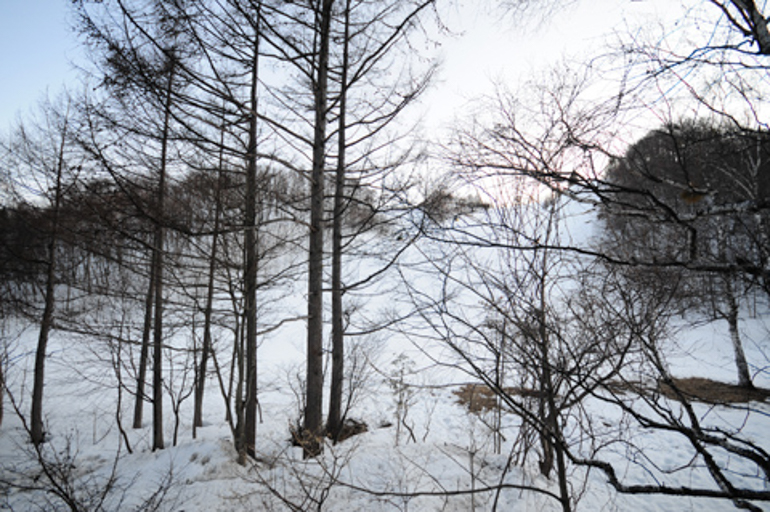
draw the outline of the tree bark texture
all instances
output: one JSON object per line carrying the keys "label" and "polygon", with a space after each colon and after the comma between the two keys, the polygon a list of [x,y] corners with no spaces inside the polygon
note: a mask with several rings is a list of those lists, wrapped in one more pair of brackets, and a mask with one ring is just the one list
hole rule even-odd
{"label": "tree bark texture", "polygon": [[338,441],[342,426],[342,401],[344,377],[344,338],[342,272],[342,229],[344,210],[344,190],[346,167],[346,130],[347,87],[349,59],[349,20],[350,0],[346,0],[344,30],[345,30],[339,106],[338,129],[338,157],[335,178],[334,209],[333,211],[332,258],[332,366],[329,409],[327,424],[327,431],[335,443]]}
{"label": "tree bark texture", "polygon": [[304,458],[313,457],[321,453],[322,449],[323,423],[322,413],[323,399],[323,258],[324,182],[327,112],[327,84],[330,30],[333,0],[323,0],[321,11],[316,14],[316,22],[319,28],[318,58],[313,86],[315,118],[311,183],[311,212],[309,244],[307,354],[306,369],[306,405],[304,421]]}
{"label": "tree bark texture", "polygon": [[729,327],[730,336],[734,352],[734,356],[738,377],[738,385],[745,388],[752,388],[753,384],[749,368],[741,340],[739,328],[739,305],[734,292],[732,282],[733,276],[725,277],[726,298],[728,302],[728,309],[726,317]]}
{"label": "tree bark texture", "polygon": [[[244,278],[246,338],[245,343],[246,354],[245,397],[244,439],[241,448],[246,455],[255,456],[257,404],[257,273],[258,269],[256,208],[257,201],[257,107],[259,34],[257,32],[251,71],[251,82],[249,106],[250,112],[247,158],[245,223],[245,259]],[[239,459],[244,455],[239,453]]]}
{"label": "tree bark texture", "polygon": [[150,339],[152,331],[153,315],[155,275],[154,276],[155,267],[151,264],[150,274],[145,302],[145,314],[143,326],[142,344],[141,346],[136,391],[133,422],[133,429],[142,429],[144,405],[146,397],[145,392],[145,388]]}
{"label": "tree bark texture", "polygon": [[154,243],[153,273],[155,277],[154,290],[155,301],[153,335],[153,451],[164,448],[163,420],[163,353],[162,349],[163,337],[163,278],[164,256],[165,221],[166,171],[168,152],[169,131],[173,94],[174,64],[172,60],[168,78],[164,109],[164,120],[161,138],[161,154],[156,209],[156,221]]}

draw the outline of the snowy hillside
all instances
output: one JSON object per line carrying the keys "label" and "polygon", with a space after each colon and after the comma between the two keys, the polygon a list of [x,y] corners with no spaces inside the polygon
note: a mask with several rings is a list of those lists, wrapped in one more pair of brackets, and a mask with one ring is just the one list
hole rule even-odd
{"label": "snowy hillside", "polygon": [[[471,413],[458,394],[466,384],[480,383],[476,369],[456,351],[461,343],[447,336],[463,334],[482,362],[484,347],[472,347],[472,327],[459,325],[484,313],[476,280],[490,265],[514,271],[521,260],[507,260],[506,246],[448,248],[436,240],[447,234],[439,230],[407,251],[386,279],[350,298],[357,306],[351,317],[351,330],[393,319],[388,329],[350,338],[348,365],[356,368],[349,418],[365,423],[369,430],[333,446],[330,442],[318,459],[302,460],[302,448],[291,445],[290,428],[301,417],[305,323],[293,320],[261,336],[258,356],[259,418],[255,459],[238,466],[218,379],[212,371],[207,382],[203,425],[192,438],[192,376],[183,357],[170,351],[166,369],[165,434],[169,447],[153,452],[149,419],[142,429],[130,429],[131,384],[120,384],[119,346],[84,334],[55,330],[48,351],[45,404],[48,439],[36,453],[22,420],[28,415],[37,326],[22,319],[5,319],[3,337],[7,357],[5,415],[0,432],[0,510],[157,510],[170,512],[263,510],[436,511],[503,511],[560,510],[558,482],[539,475],[537,459],[521,453],[521,418],[503,403]],[[582,456],[598,454],[615,464],[623,483],[649,483],[663,475],[667,484],[716,488],[699,462],[691,466],[692,449],[674,432],[655,431],[631,420],[629,413],[597,391],[565,413],[565,437]],[[734,381],[734,367],[726,322],[702,320],[695,329],[691,318],[673,319],[663,348],[672,376]],[[734,506],[727,500],[648,494],[619,494],[609,487],[605,473],[570,465],[569,480],[579,511],[727,510]],[[704,424],[738,428],[742,436],[769,450],[770,403],[709,405],[693,402],[692,408]],[[761,302],[743,305],[740,327],[757,387],[770,388],[770,310]],[[570,215],[561,216],[559,238],[582,244],[591,238],[596,221],[591,211],[569,205]],[[305,284],[299,280],[269,304],[272,316],[291,318],[303,314]],[[563,307],[572,288],[569,262],[555,270],[558,284],[552,292],[553,308]],[[726,457],[733,477],[761,487],[762,479],[748,465]],[[224,328],[216,334],[218,366],[229,369],[231,357]],[[469,216],[458,232],[493,242]],[[351,273],[365,274],[372,261],[364,258],[347,262]],[[179,328],[169,346],[189,346],[190,329]],[[637,395],[619,393],[622,399],[642,409],[653,407]],[[503,378],[505,387],[523,382],[512,366]],[[594,429],[590,444],[575,423],[579,420]],[[677,413],[675,401],[662,398]],[[624,378],[644,380],[642,373]],[[437,313],[429,305],[445,308]]]}

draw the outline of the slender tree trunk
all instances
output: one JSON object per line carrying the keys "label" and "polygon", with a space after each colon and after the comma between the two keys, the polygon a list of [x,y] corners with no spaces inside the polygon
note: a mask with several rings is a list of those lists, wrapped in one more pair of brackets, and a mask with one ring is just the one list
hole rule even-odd
{"label": "slender tree trunk", "polygon": [[54,227],[49,244],[48,252],[49,256],[45,294],[45,302],[35,359],[33,392],[31,416],[31,440],[36,445],[41,444],[44,440],[45,435],[42,415],[45,362],[47,345],[52,324],[55,302],[54,294],[55,290],[54,284],[56,268],[56,259],[55,255],[57,246],[55,239],[57,231]]}
{"label": "slender tree trunk", "polygon": [[738,385],[745,388],[754,388],[749,368],[742,344],[739,328],[739,305],[734,292],[732,280],[733,276],[728,276],[724,278],[725,284],[725,297],[728,303],[728,310],[725,316],[729,326],[729,331],[734,351],[734,356],[738,377]]}
{"label": "slender tree trunk", "polygon": [[346,165],[346,124],[347,88],[349,57],[349,20],[350,0],[347,0],[345,10],[345,30],[343,56],[338,124],[338,156],[335,180],[332,245],[332,366],[330,396],[327,430],[335,444],[339,439],[342,427],[342,402],[344,371],[344,329],[342,295],[342,219],[344,211],[343,203]]}
{"label": "slender tree trunk", "polygon": [[548,478],[555,465],[561,503],[563,512],[571,512],[571,506],[566,462],[564,451],[562,434],[559,419],[559,412],[556,402],[556,395],[550,350],[550,338],[547,327],[545,287],[547,253],[544,249],[543,264],[543,273],[540,284],[540,309],[538,313],[539,332],[541,348],[541,359],[542,375],[540,405],[540,417],[543,423],[540,433],[540,437],[543,454],[543,458],[540,463],[540,469],[542,474]]}
{"label": "slender tree trunk", "polygon": [[[542,248],[541,273],[539,283],[540,300],[539,309],[539,324],[542,352],[541,360],[543,376],[543,386],[544,396],[540,398],[546,403],[546,414],[542,416],[545,427],[541,433],[544,451],[549,452],[543,456],[548,465],[548,473],[556,466],[556,473],[559,489],[559,494],[563,512],[571,512],[571,504],[563,437],[559,415],[560,410],[556,403],[558,391],[553,370],[553,362],[550,351],[551,345],[551,337],[548,329],[547,296],[547,284],[550,254],[547,248]],[[554,204],[548,218],[546,236],[546,240],[550,240],[554,229],[556,204]]]}
{"label": "slender tree trunk", "polygon": [[[204,309],[204,329],[203,342],[195,390],[194,404],[193,439],[197,434],[197,428],[202,426],[202,411],[208,360],[209,354],[212,349],[211,321],[213,309],[214,282],[218,244],[218,236],[221,218],[221,190],[223,186],[223,178],[224,174],[223,167],[223,150],[220,148],[218,177],[215,194],[215,215],[209,264],[206,303]],[[224,126],[219,144],[224,148]]]}
{"label": "slender tree trunk", "polygon": [[[504,317],[502,324],[499,349],[496,355],[495,374],[495,385],[497,390],[503,390],[505,383],[505,369],[504,365],[507,334],[507,322]],[[502,444],[503,440],[502,431],[502,416],[503,406],[501,394],[498,392],[496,395],[496,405],[494,413],[494,421],[493,444],[494,453],[499,455],[502,450]]]}
{"label": "slender tree trunk", "polygon": [[162,348],[163,336],[163,277],[164,255],[165,221],[166,171],[170,118],[173,93],[174,67],[173,60],[169,71],[164,110],[164,121],[161,142],[161,155],[156,210],[156,220],[154,246],[154,270],[155,282],[154,286],[155,304],[153,336],[153,451],[164,448],[163,422]]}
{"label": "slender tree trunk", "polygon": [[258,258],[256,244],[257,168],[257,110],[258,106],[259,26],[260,7],[258,3],[257,8],[257,29],[255,35],[255,44],[251,69],[251,77],[249,107],[250,111],[248,145],[246,159],[247,168],[246,173],[245,217],[244,221],[245,233],[244,289],[245,341],[245,358],[244,409],[243,427],[240,433],[241,438],[237,443],[239,462],[244,464],[246,455],[254,456],[256,443],[257,391],[257,285]]}
{"label": "slender tree trunk", "polygon": [[[236,324],[233,330],[233,348],[230,366],[230,371],[227,392],[227,399],[228,403],[232,403],[233,396],[233,388],[235,384],[235,377],[237,374],[240,382],[240,376],[242,372],[241,362],[241,340],[242,336],[241,321],[239,312],[235,309],[234,314],[234,320]],[[236,396],[235,410],[236,408],[236,422],[241,421],[240,405],[238,401],[240,398]],[[232,424],[233,420],[232,412],[229,406],[226,411],[226,421]],[[239,427],[236,424],[236,429]],[[235,436],[236,440],[239,438]],[[238,372],[236,375],[236,369]]]}
{"label": "slender tree trunk", "polygon": [[[163,252],[164,229],[159,219],[155,229],[153,265],[155,269],[156,281],[154,288],[153,354],[153,450],[164,448],[163,424],[163,408],[162,367],[163,363],[162,354],[163,326],[163,275],[162,268],[164,263]],[[162,204],[161,194],[159,191],[158,204]],[[164,189],[164,180],[161,178],[160,187]]]}
{"label": "slender tree trunk", "polygon": [[[211,321],[213,306],[214,275],[216,267],[217,239],[218,221],[215,221],[215,232],[212,237],[212,243],[208,275],[206,303],[204,309],[204,326],[203,341],[201,349],[201,357],[196,378],[194,404],[193,439],[197,437],[197,428],[203,426],[202,414],[208,359],[212,344],[211,325]],[[214,216],[218,218],[219,214],[218,210]]]}
{"label": "slender tree trunk", "polygon": [[154,263],[151,266],[147,292],[145,303],[145,313],[144,320],[137,381],[133,423],[133,429],[142,429],[144,404],[146,398],[145,393],[145,388],[147,368],[147,364],[149,353],[150,340],[152,332],[153,314],[153,305],[155,278],[154,274],[155,270],[154,261],[155,255],[153,250],[152,258]]}
{"label": "slender tree trunk", "polygon": [[561,427],[554,401],[554,396],[550,397],[552,412],[549,428],[553,431],[553,440],[552,444],[554,449],[560,498],[563,512],[571,512],[571,508],[569,484],[567,472],[567,468],[561,431]]}
{"label": "slender tree trunk", "polygon": [[31,440],[35,446],[39,446],[44,440],[45,436],[43,418],[43,399],[45,363],[47,346],[50,332],[52,326],[55,306],[55,284],[57,265],[57,244],[62,190],[62,178],[64,163],[64,152],[67,134],[67,121],[65,117],[57,159],[53,217],[48,250],[47,275],[44,301],[44,306],[35,359],[33,393],[31,409]]}
{"label": "slender tree trunk", "polygon": [[235,446],[238,457],[238,463],[243,465],[246,461],[245,438],[245,399],[244,395],[245,373],[245,336],[244,321],[242,320],[239,325],[234,348],[234,361],[236,361],[237,377],[235,384],[234,398],[236,418],[235,419]]}
{"label": "slender tree trunk", "polygon": [[[552,379],[550,363],[548,335],[545,318],[546,314],[544,309],[545,305],[544,297],[541,296],[541,302],[537,320],[539,332],[540,362],[541,373],[540,378],[540,396],[538,400],[539,407],[538,414],[544,426],[540,428],[539,432],[542,454],[542,458],[539,464],[540,471],[543,476],[549,477],[554,465],[554,448],[552,440],[552,431],[554,411],[551,406],[552,383]],[[542,280],[540,286],[545,286]],[[539,293],[544,294],[544,288]]]}
{"label": "slender tree trunk", "polygon": [[311,213],[309,243],[308,302],[307,359],[306,374],[306,405],[304,421],[304,443],[303,456],[307,458],[316,456],[322,452],[323,422],[323,304],[322,290],[323,280],[323,259],[324,175],[326,142],[327,88],[330,30],[333,0],[323,0],[320,13],[316,13],[316,22],[320,30],[318,46],[318,58],[315,79],[313,85],[315,118],[314,127],[313,159],[311,181]]}

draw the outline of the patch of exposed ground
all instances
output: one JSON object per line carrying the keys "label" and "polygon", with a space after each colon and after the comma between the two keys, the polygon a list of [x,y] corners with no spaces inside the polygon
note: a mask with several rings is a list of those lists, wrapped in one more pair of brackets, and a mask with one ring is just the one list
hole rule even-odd
{"label": "patch of exposed ground", "polygon": [[[453,391],[458,403],[464,406],[471,412],[475,413],[485,411],[493,410],[498,407],[498,400],[495,391],[488,386],[483,384],[465,384],[458,389]],[[503,389],[507,395],[525,397],[536,397],[540,394],[538,390],[526,388],[507,387]]]}
{"label": "patch of exposed ground", "polygon": [[770,398],[770,390],[761,388],[747,388],[736,385],[693,376],[692,378],[674,379],[673,383],[674,387],[668,385],[661,382],[658,387],[659,392],[671,399],[679,399],[679,395],[674,388],[688,399],[712,404],[745,403],[752,401],[764,401]]}
{"label": "patch of exposed ground", "polygon": [[[660,382],[654,390],[668,398],[678,400],[682,397],[692,401],[714,404],[746,403],[752,401],[767,401],[770,397],[770,389],[758,388],[748,388],[704,378],[693,377],[673,380],[674,387]],[[466,384],[453,391],[458,403],[474,413],[493,410],[498,407],[499,402],[494,390],[483,384]],[[653,393],[653,387],[622,382],[608,383],[614,392],[625,393]],[[539,391],[526,388],[505,387],[504,392],[512,396],[527,397],[538,397]]]}

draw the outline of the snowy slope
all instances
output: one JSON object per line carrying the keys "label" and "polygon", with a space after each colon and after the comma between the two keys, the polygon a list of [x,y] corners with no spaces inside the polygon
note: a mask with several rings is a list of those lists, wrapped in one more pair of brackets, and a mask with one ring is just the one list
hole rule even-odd
{"label": "snowy slope", "polygon": [[[258,427],[258,460],[243,466],[237,465],[218,384],[213,376],[208,380],[203,426],[192,439],[192,398],[182,402],[177,446],[171,446],[174,422],[170,399],[164,405],[167,449],[152,453],[149,419],[141,430],[129,429],[133,401],[127,391],[119,393],[111,353],[102,341],[57,331],[50,342],[45,407],[50,439],[38,456],[30,445],[21,420],[6,399],[4,423],[0,429],[0,480],[5,488],[0,499],[0,510],[67,510],[66,503],[40,488],[50,486],[36,459],[43,457],[78,490],[73,492],[95,510],[134,510],[154,503],[162,511],[307,510],[430,511],[504,510],[508,511],[561,510],[557,501],[542,493],[520,490],[525,485],[557,493],[556,483],[539,476],[535,467],[507,467],[509,445],[515,436],[518,419],[510,414],[503,419],[506,437],[501,454],[495,454],[487,416],[468,413],[451,391],[472,379],[440,340],[407,335],[416,318],[392,329],[356,340],[370,365],[350,416],[368,423],[370,431],[331,447],[318,460],[302,461],[301,450],[289,443],[289,425],[296,421],[301,407],[297,397],[303,370],[304,322],[294,321],[262,337],[259,352],[260,423]],[[726,326],[716,322],[680,332],[672,345],[671,369],[676,376],[703,376],[731,381],[734,375]],[[574,470],[575,490],[583,489],[579,510],[714,511],[733,508],[727,501],[661,496],[622,496],[610,490],[603,475]],[[7,324],[4,338],[9,357],[8,388],[19,411],[27,413],[37,332],[34,326],[18,321]],[[748,313],[741,320],[748,359],[755,365],[757,386],[770,387],[768,364],[770,315],[765,307]],[[409,307],[397,274],[358,297],[360,322],[402,315]],[[764,415],[749,415],[740,408],[698,406],[699,413],[733,425],[746,423],[744,433],[764,444],[770,421],[770,404],[754,404]],[[442,253],[428,243],[407,252],[400,270],[415,288],[433,296],[440,281],[423,273],[439,260],[421,261],[426,254],[439,259]],[[635,439],[661,467],[680,465],[689,452],[674,437],[637,430]],[[568,214],[568,225],[561,235],[585,241],[595,229],[591,212],[577,207]],[[295,291],[275,307],[289,316],[302,313],[302,283],[295,283]],[[586,405],[587,412],[614,428],[622,416],[595,401]],[[646,480],[643,461],[629,461],[616,454],[628,479]],[[133,453],[128,453],[115,419],[120,414]],[[497,491],[469,493],[502,484],[511,486]],[[371,262],[362,262],[351,271],[364,273]]]}

